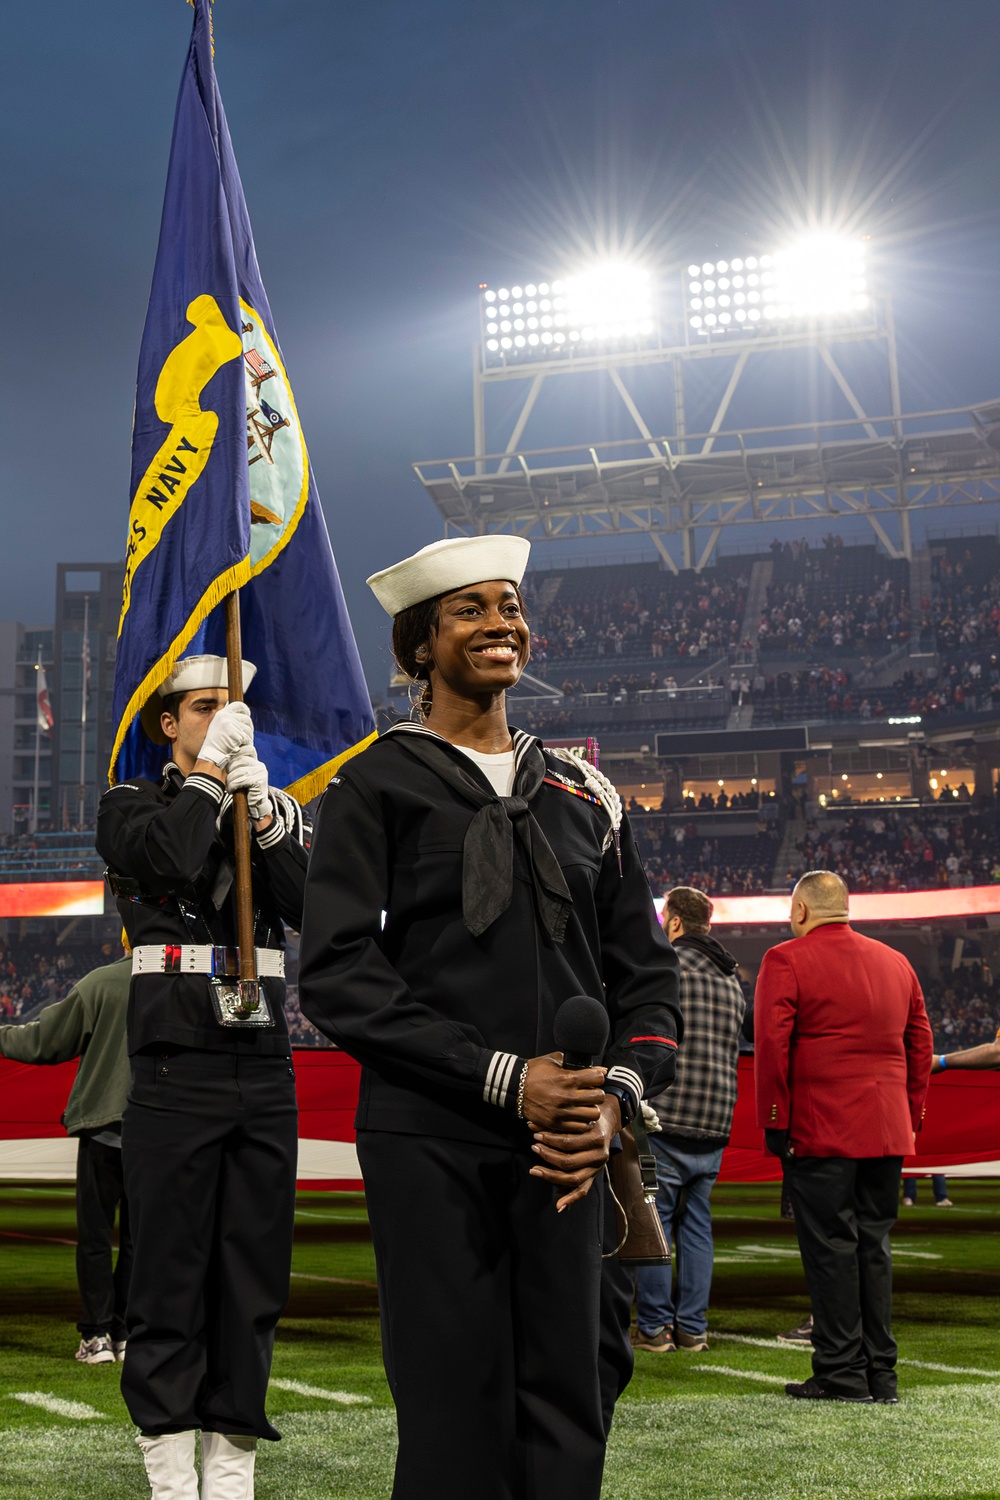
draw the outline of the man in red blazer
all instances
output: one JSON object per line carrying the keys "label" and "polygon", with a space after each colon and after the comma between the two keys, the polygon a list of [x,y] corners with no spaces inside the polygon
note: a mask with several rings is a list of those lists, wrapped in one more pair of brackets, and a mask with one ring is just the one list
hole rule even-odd
{"label": "man in red blazer", "polygon": [[791,926],[794,938],[768,951],[761,967],[755,993],[755,1069],[757,1116],[769,1150],[783,1159],[814,1317],[813,1379],[785,1386],[787,1394],[801,1398],[896,1403],[896,1346],[891,1333],[891,1256],[888,1235],[896,1219],[901,1158],[911,1153],[922,1116],[932,1060],[932,1035],[917,977],[906,959],[888,946],[855,933],[849,925],[847,886],[829,871],[804,874],[792,893]]}

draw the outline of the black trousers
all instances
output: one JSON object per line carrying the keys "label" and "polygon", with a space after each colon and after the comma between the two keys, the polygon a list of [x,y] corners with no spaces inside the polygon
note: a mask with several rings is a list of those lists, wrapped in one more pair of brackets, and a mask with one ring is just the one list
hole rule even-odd
{"label": "black trousers", "polygon": [[606,1173],[602,1175],[603,1213],[603,1246],[600,1315],[599,1362],[602,1408],[606,1434],[610,1434],[616,1402],[630,1381],[634,1370],[634,1355],[629,1336],[633,1304],[635,1296],[635,1268],[624,1268],[615,1253],[618,1237],[613,1200]]}
{"label": "black trousers", "polygon": [[598,1361],[600,1329],[602,1204],[599,1186],[561,1215],[556,1213],[553,1187],[528,1176],[533,1159],[526,1152],[437,1138],[364,1131],[357,1140],[377,1261],[384,1361],[396,1408],[399,1443],[392,1500],[570,1500],[599,1500],[606,1442]]}
{"label": "black trousers", "polygon": [[195,1429],[269,1438],[280,1436],[265,1417],[265,1402],[276,1324],[287,1301],[294,1220],[297,1118],[292,1059],[191,1050],[133,1057],[131,1089],[123,1120],[124,1171],[134,1238],[134,1260],[127,1315],[128,1343],[121,1390],[133,1422],[148,1436]]}
{"label": "black trousers", "polygon": [[[125,1339],[125,1313],[132,1261],[132,1248],[127,1200],[123,1191],[122,1148],[108,1145],[85,1135],[79,1138],[76,1181],[76,1207],[77,1229],[76,1269],[81,1301],[81,1313],[77,1328],[85,1339],[107,1334],[117,1341]],[[116,1261],[112,1244],[116,1215],[119,1221],[119,1247]]]}
{"label": "black trousers", "polygon": [[901,1157],[860,1159],[793,1157],[786,1162],[785,1174],[794,1207],[795,1224],[813,1311],[813,1370],[815,1378],[834,1393],[851,1396],[883,1395],[895,1393],[897,1346],[891,1334],[891,1298],[892,1268],[889,1233],[897,1217]]}

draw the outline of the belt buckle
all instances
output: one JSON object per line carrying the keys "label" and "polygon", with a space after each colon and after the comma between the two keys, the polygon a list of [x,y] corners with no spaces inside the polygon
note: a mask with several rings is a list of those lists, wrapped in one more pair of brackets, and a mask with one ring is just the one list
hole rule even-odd
{"label": "belt buckle", "polygon": [[163,951],[163,973],[168,974],[177,974],[181,973],[182,957],[182,946],[178,944],[165,944]]}
{"label": "belt buckle", "polygon": [[237,977],[239,972],[238,957],[238,949],[232,947],[216,945],[212,950],[212,965],[211,972],[213,976]]}
{"label": "belt buckle", "polygon": [[[219,1025],[228,1028],[264,1028],[273,1026],[273,1020],[265,992],[257,981],[242,981],[238,979],[222,979],[213,977],[209,979],[215,1016]],[[247,992],[251,989],[255,991],[253,995]],[[250,1004],[255,999],[256,1005]]]}

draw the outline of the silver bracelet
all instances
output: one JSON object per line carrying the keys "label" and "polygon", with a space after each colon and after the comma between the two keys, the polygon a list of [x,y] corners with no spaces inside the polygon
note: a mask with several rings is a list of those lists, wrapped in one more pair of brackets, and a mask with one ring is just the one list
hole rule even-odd
{"label": "silver bracelet", "polygon": [[519,1119],[524,1120],[524,1096],[526,1083],[528,1074],[529,1064],[525,1062],[520,1073],[517,1092],[516,1109],[516,1114]]}

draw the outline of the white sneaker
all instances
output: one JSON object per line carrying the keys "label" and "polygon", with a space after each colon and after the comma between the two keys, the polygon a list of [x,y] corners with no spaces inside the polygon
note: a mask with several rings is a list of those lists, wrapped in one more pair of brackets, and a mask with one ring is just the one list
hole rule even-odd
{"label": "white sneaker", "polygon": [[254,1500],[254,1469],[257,1438],[208,1432],[201,1432],[202,1472],[201,1500]]}
{"label": "white sneaker", "polygon": [[115,1358],[117,1362],[123,1362],[125,1358],[127,1340],[122,1340],[112,1340],[112,1346]]}
{"label": "white sneaker", "polygon": [[81,1339],[80,1345],[75,1355],[76,1361],[93,1365],[115,1362],[116,1357],[110,1337],[105,1334],[88,1339]]}

